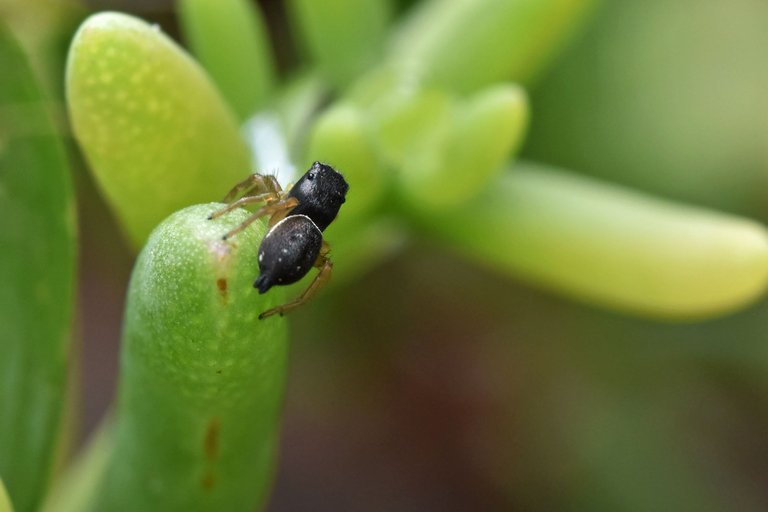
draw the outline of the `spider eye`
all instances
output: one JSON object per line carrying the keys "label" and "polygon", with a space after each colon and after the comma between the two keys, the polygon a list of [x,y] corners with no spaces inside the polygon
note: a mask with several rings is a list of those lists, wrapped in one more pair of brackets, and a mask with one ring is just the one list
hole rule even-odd
{"label": "spider eye", "polygon": [[311,172],[307,174],[307,179],[311,181],[312,180],[315,178],[315,173],[311,173]]}

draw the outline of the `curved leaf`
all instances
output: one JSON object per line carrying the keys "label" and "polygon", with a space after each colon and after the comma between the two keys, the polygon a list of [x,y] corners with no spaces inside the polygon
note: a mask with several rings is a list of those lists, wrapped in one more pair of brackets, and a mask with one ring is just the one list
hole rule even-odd
{"label": "curved leaf", "polygon": [[251,286],[258,272],[256,257],[258,246],[267,229],[265,223],[257,223],[226,243],[220,237],[247,217],[249,213],[240,209],[212,222],[206,219],[221,204],[191,206],[169,217],[153,233],[136,264],[130,283],[121,358],[121,377],[114,446],[109,466],[91,511],[250,511],[264,502],[271,477],[287,354],[287,321],[277,316],[260,321],[257,315],[284,299],[281,288],[260,296]]}
{"label": "curved leaf", "polygon": [[13,512],[13,508],[2,481],[0,478],[0,512]]}
{"label": "curved leaf", "polygon": [[50,476],[63,409],[71,335],[75,258],[75,219],[71,179],[58,131],[47,109],[49,103],[19,47],[0,25],[0,68],[5,72],[0,84],[0,249],[0,327],[0,472],[19,512],[33,511],[45,492]]}
{"label": "curved leaf", "polygon": [[[402,163],[403,172],[399,176],[403,190],[414,207],[438,209],[457,208],[476,195],[503,171],[503,164],[509,160],[521,145],[528,121],[528,109],[527,98],[523,89],[513,84],[501,84],[481,90],[456,104],[445,133],[431,149],[428,144],[417,148],[413,155]],[[441,129],[432,129],[439,133]]]}
{"label": "curved leaf", "polygon": [[375,151],[368,139],[363,111],[350,104],[339,103],[325,112],[315,123],[310,134],[309,148],[307,152],[307,161],[318,160],[331,164],[344,174],[348,182],[354,183],[354,193],[350,194],[344,206],[344,213],[342,219],[354,218],[370,212],[380,204],[381,199],[387,188],[387,173],[382,169]]}
{"label": "curved leaf", "polygon": [[731,311],[754,300],[765,292],[768,281],[768,234],[763,226],[751,220],[662,201],[617,187],[538,166],[520,166],[461,210],[445,212],[438,218],[432,218],[427,227],[451,242],[461,251],[498,269],[574,296],[614,308],[661,318],[679,319],[702,318]]}
{"label": "curved leaf", "polygon": [[597,0],[427,0],[419,4],[412,14],[405,19],[393,40],[390,54],[392,63],[407,76],[454,91],[469,92],[498,81],[529,81],[547,64],[555,52],[582,22]]}
{"label": "curved leaf", "polygon": [[190,204],[208,201],[225,193],[232,184],[244,178],[249,171],[250,157],[234,117],[200,67],[156,27],[151,26],[136,18],[116,13],[102,13],[91,17],[82,24],[70,48],[67,73],[67,99],[75,133],[99,185],[114,209],[135,246],[140,247],[151,230],[170,213]]}
{"label": "curved leaf", "polygon": [[292,0],[290,12],[293,16],[294,24],[301,30],[300,35],[324,78],[329,82],[340,87],[347,86],[363,71],[376,61],[382,49],[392,9],[389,0],[327,0],[320,2],[313,0]]}
{"label": "curved leaf", "polygon": [[244,0],[180,0],[179,12],[184,31],[193,52],[208,72],[241,120],[246,119],[263,106],[271,93],[276,79],[271,47],[265,23],[257,7],[251,2]]}

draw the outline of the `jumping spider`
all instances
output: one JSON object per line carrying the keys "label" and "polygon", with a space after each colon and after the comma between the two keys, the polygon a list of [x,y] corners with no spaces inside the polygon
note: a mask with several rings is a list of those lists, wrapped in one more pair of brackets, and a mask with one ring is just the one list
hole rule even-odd
{"label": "jumping spider", "polygon": [[244,205],[260,202],[266,203],[238,226],[224,235],[222,239],[226,240],[237,234],[259,218],[270,215],[269,230],[262,241],[258,253],[260,274],[253,285],[262,294],[275,285],[286,285],[296,282],[306,275],[312,267],[319,268],[319,273],[305,291],[297,298],[283,305],[267,310],[259,315],[259,320],[275,314],[283,315],[306,302],[330,279],[333,264],[328,257],[330,247],[323,239],[322,233],[335,218],[345,199],[349,186],[342,175],[330,166],[316,161],[303,176],[285,193],[274,176],[254,174],[236,185],[222,200],[229,205],[211,214],[208,219],[214,219]]}

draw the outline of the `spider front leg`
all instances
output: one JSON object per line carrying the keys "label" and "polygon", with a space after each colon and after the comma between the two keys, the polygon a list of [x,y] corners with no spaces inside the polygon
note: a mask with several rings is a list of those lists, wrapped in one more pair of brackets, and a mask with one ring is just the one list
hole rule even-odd
{"label": "spider front leg", "polygon": [[241,194],[243,197],[268,193],[272,193],[276,196],[282,195],[282,188],[274,175],[263,175],[255,173],[233,187],[224,198],[222,202],[229,203]]}
{"label": "spider front leg", "polygon": [[[233,187],[224,198],[223,202],[228,204],[228,206],[213,213],[207,218],[210,220],[217,218],[239,207],[249,204],[259,202],[270,202],[275,201],[283,196],[283,191],[275,176],[267,175],[253,174]],[[238,200],[234,201],[237,196],[243,196]]]}
{"label": "spider front leg", "polygon": [[333,265],[328,256],[330,249],[329,245],[324,241],[319,255],[314,265],[315,268],[319,268],[318,274],[305,291],[297,298],[287,303],[268,310],[259,315],[260,320],[276,314],[282,315],[302,305],[313,297],[323,285],[330,281]]}
{"label": "spider front leg", "polygon": [[[298,205],[298,199],[291,197],[286,197],[270,203],[269,203],[258,210],[235,228],[223,235],[221,239],[225,240],[242,231],[259,218],[270,215],[274,221],[275,218],[283,218],[292,209]],[[275,224],[271,219],[270,224]]]}

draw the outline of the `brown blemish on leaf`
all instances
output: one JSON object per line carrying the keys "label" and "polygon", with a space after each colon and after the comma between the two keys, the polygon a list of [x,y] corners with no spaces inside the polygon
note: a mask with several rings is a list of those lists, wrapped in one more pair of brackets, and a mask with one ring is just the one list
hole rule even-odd
{"label": "brown blemish on leaf", "polygon": [[203,441],[203,452],[207,462],[205,471],[201,480],[201,487],[207,491],[212,490],[216,483],[215,468],[215,464],[219,451],[220,424],[217,418],[212,418],[207,426]]}
{"label": "brown blemish on leaf", "polygon": [[210,491],[214,487],[216,482],[215,477],[212,471],[208,470],[203,477],[202,482],[201,480],[201,485],[206,491]]}
{"label": "brown blemish on leaf", "polygon": [[219,291],[220,298],[223,304],[226,304],[228,296],[228,283],[226,278],[219,278],[216,283]]}
{"label": "brown blemish on leaf", "polygon": [[220,426],[217,418],[213,418],[209,423],[206,431],[203,444],[205,457],[209,462],[213,462],[218,457],[219,440]]}

